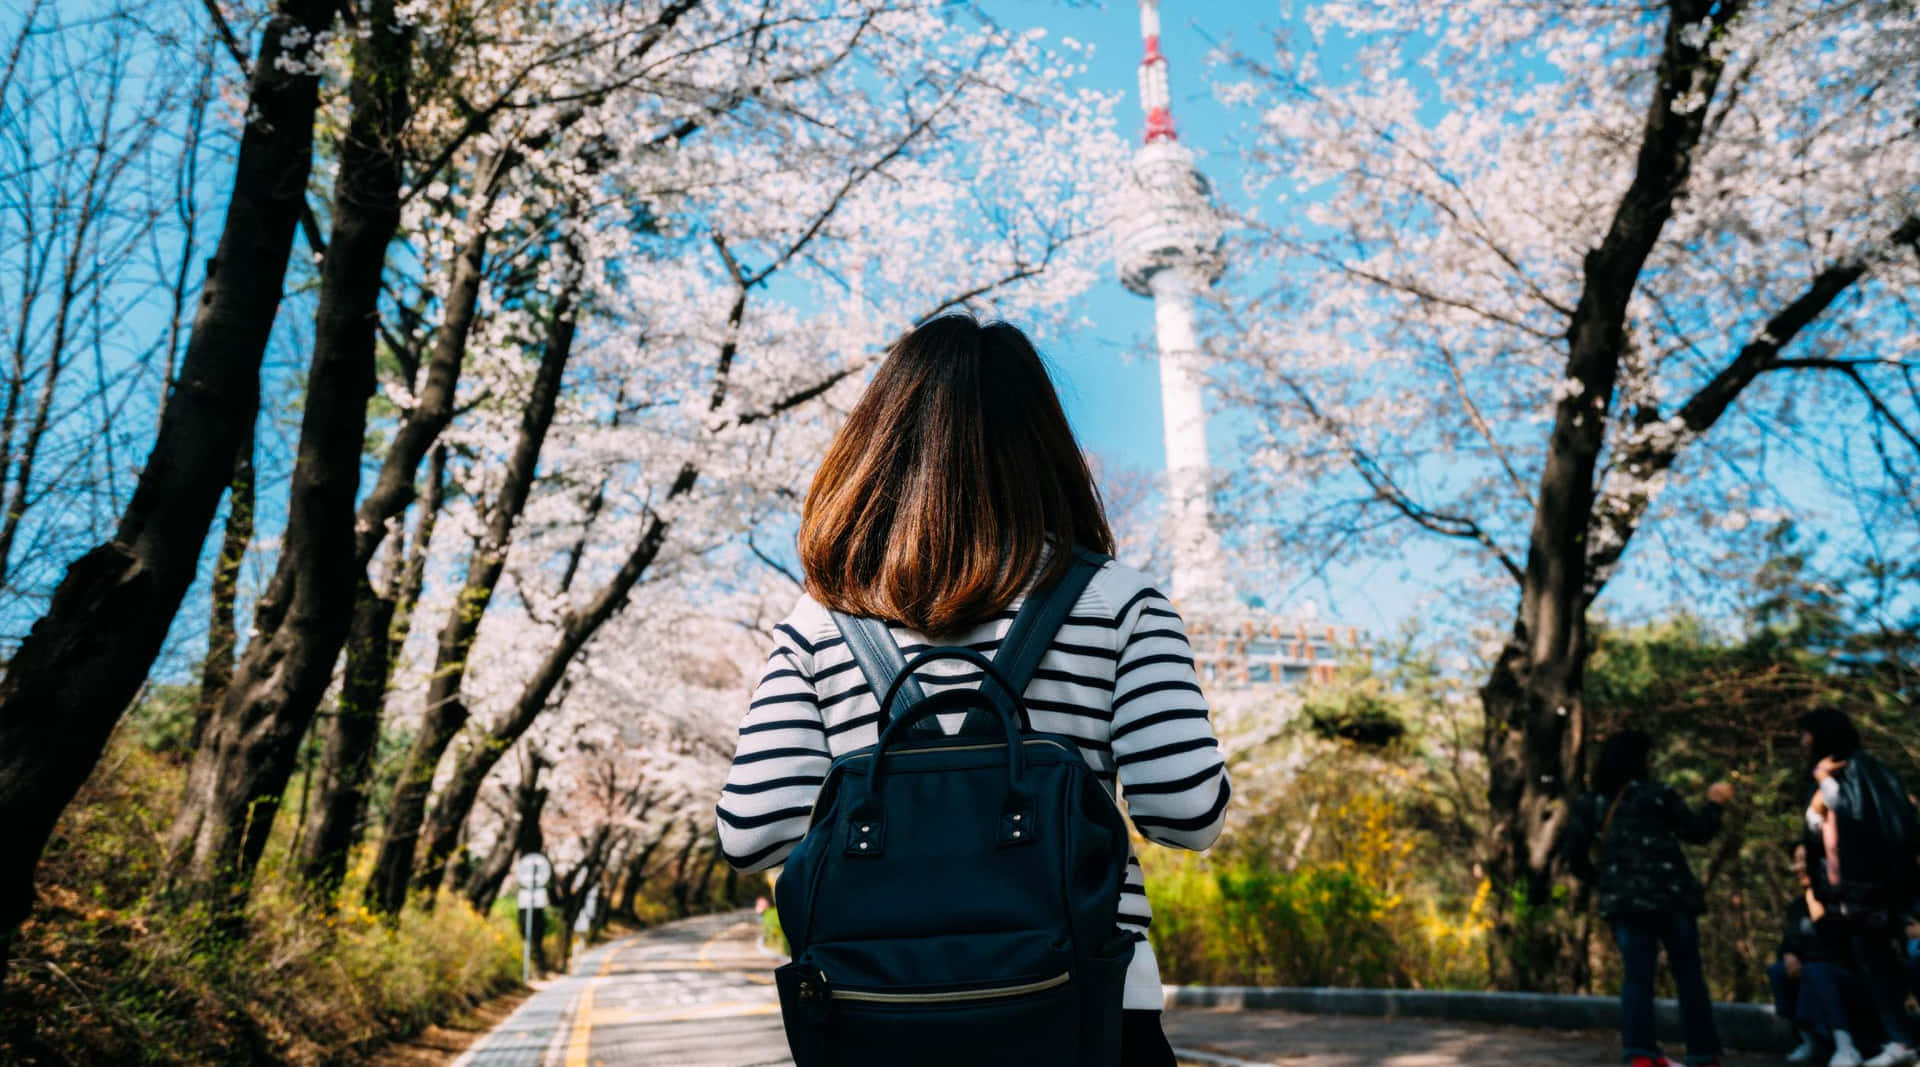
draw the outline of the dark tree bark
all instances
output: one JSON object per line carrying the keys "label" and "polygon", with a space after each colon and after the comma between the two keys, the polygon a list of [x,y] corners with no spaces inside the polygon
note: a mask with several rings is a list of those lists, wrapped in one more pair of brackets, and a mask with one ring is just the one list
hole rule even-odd
{"label": "dark tree bark", "polygon": [[229,908],[244,902],[251,874],[264,847],[296,757],[352,620],[352,605],[365,565],[356,555],[355,508],[368,402],[374,387],[378,307],[386,252],[400,220],[400,138],[409,114],[408,85],[413,33],[396,19],[392,0],[379,0],[363,13],[371,33],[355,42],[349,118],[335,187],[332,232],[324,258],[299,450],[290,490],[288,521],[276,572],[255,610],[253,634],[232,684],[190,769],[185,799],[169,834],[176,883]]}
{"label": "dark tree bark", "polygon": [[455,824],[445,838],[431,837],[437,846],[417,881],[412,878],[418,837],[432,780],[445,749],[469,717],[462,695],[468,657],[507,561],[513,531],[532,489],[540,452],[553,419],[577,324],[577,288],[569,284],[556,301],[541,358],[497,499],[492,503],[486,529],[476,543],[465,580],[439,636],[435,666],[429,682],[426,714],[397,782],[368,891],[368,906],[387,915],[399,912],[411,883],[430,890],[438,886],[461,825]]}
{"label": "dark tree bark", "polygon": [[410,554],[390,570],[389,591],[384,596],[363,579],[357,594],[346,651],[346,664],[337,710],[325,725],[326,736],[313,833],[306,838],[298,863],[300,876],[322,900],[341,885],[352,849],[360,838],[392,666],[404,645],[411,611],[421,591],[426,560],[442,500],[446,454],[444,447],[434,448],[427,487]]}
{"label": "dark tree bark", "polygon": [[475,871],[463,889],[474,909],[483,912],[490,910],[516,857],[541,850],[543,842],[540,820],[550,791],[538,785],[540,772],[552,764],[535,752],[530,756],[521,780],[514,793],[514,824],[509,833],[504,833],[494,851]]}
{"label": "dark tree bark", "polygon": [[311,162],[317,79],[280,66],[292,30],[316,36],[333,21],[333,0],[283,0],[265,25],[247,93],[248,122],[242,134],[229,206],[176,381],[164,405],[157,439],[114,537],[75,561],[9,665],[0,691],[0,930],[9,935],[31,911],[34,867],[59,814],[97,761],[113,727],[143,682],[196,571],[198,556],[238,453],[257,412],[260,366],[277,309]]}
{"label": "dark tree bark", "polygon": [[670,894],[673,901],[676,917],[685,917],[690,914],[688,873],[694,851],[701,842],[702,836],[694,819],[690,818],[686,821],[687,839],[676,859]]}
{"label": "dark tree bark", "polygon": [[252,538],[255,489],[253,432],[250,427],[235,461],[233,478],[228,493],[228,510],[220,552],[211,582],[208,646],[188,749],[189,753],[200,748],[208,722],[223,699],[232,680],[238,643],[235,616],[238,575]]}
{"label": "dark tree bark", "polygon": [[620,893],[619,910],[626,917],[638,919],[637,905],[640,894],[645,887],[650,860],[671,833],[673,823],[669,821],[663,825],[659,832],[628,862]]}
{"label": "dark tree bark", "polygon": [[490,908],[512,867],[516,855],[514,834],[508,833],[501,836],[483,859],[472,869],[461,888],[462,893],[475,910],[483,913]]}
{"label": "dark tree bark", "polygon": [[365,784],[371,773],[391,666],[389,637],[396,601],[379,594],[364,577],[359,584],[347,645],[347,661],[336,710],[327,725],[326,744],[322,759],[316,822],[313,833],[305,838],[298,862],[301,878],[323,898],[340,886],[365,804]]}
{"label": "dark tree bark", "polygon": [[[601,824],[591,833],[582,860],[554,882],[554,900],[560,913],[563,933],[563,968],[570,957],[573,928],[584,909],[591,889],[599,883],[614,839],[611,825]],[[606,903],[603,899],[599,905],[604,909]]]}
{"label": "dark tree bark", "polygon": [[[1711,102],[1724,64],[1711,47],[1742,7],[1740,0],[1672,0],[1655,91],[1648,107],[1635,172],[1600,245],[1586,254],[1583,291],[1569,323],[1567,375],[1585,388],[1559,402],[1541,476],[1514,628],[1481,692],[1486,718],[1491,823],[1485,858],[1498,908],[1496,923],[1496,981],[1505,988],[1536,989],[1553,982],[1564,947],[1550,918],[1556,863],[1554,850],[1566,818],[1566,802],[1579,787],[1586,729],[1582,690],[1588,638],[1586,609],[1590,599],[1587,539],[1595,504],[1596,470],[1620,365],[1627,346],[1626,315],[1635,285],[1685,185],[1710,108],[1677,106],[1684,96]],[[1687,31],[1696,22],[1710,27],[1704,40]]]}
{"label": "dark tree bark", "polygon": [[704,910],[709,903],[708,893],[713,872],[720,863],[721,857],[716,838],[707,842],[708,846],[705,850],[706,859],[700,875],[691,889],[690,896],[690,905]]}

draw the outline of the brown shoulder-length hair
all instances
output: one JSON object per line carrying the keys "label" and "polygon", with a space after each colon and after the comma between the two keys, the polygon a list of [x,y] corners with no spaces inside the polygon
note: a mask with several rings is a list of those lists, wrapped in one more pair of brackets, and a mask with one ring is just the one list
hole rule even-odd
{"label": "brown shoulder-length hair", "polygon": [[808,591],[822,604],[845,613],[893,620],[930,635],[949,632],[1006,608],[1031,578],[1050,582],[1066,570],[1073,544],[1111,554],[1114,540],[1096,486],[1038,353],[1022,331],[1002,321],[983,325],[968,315],[946,315],[923,323],[894,342],[873,379],[826,453],[806,498],[798,541]]}

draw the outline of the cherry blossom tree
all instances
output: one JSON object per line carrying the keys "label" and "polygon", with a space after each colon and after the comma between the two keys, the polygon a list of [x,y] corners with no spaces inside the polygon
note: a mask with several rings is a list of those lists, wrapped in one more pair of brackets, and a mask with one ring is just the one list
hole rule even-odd
{"label": "cherry blossom tree", "polygon": [[[883,342],[914,319],[956,306],[1047,309],[1090,281],[1097,263],[1095,191],[1120,159],[1106,97],[1068,88],[1074,68],[1045,49],[1036,35],[1014,36],[951,8],[835,5],[830,17],[799,3],[744,37],[716,8],[690,14],[677,32],[723,38],[677,75],[701,109],[690,113],[650,81],[646,93],[612,92],[569,133],[601,148],[591,179],[576,186],[580,217],[553,238],[577,244],[576,276],[554,272],[539,240],[524,246],[535,293],[495,304],[470,343],[481,356],[461,385],[474,398],[448,431],[459,494],[491,508],[511,486],[530,533],[494,509],[489,529],[462,528],[487,546],[465,573],[466,596],[448,603],[418,732],[389,807],[369,901],[394,911],[409,885],[436,888],[489,772],[539,716],[568,692],[568,668],[657,566],[679,567],[667,536],[693,550],[739,534],[741,516],[775,504],[789,511],[808,470],[808,424],[840,406]],[[541,476],[507,453],[525,409],[526,307],[541,316],[573,285],[572,386],[555,395],[555,424],[538,454]],[[498,652],[487,638],[491,606],[503,598],[537,627]],[[511,196],[512,209],[528,213],[553,195],[548,165],[527,168],[544,183]],[[439,797],[427,804],[441,759],[469,723],[485,726],[459,748]]]}
{"label": "cherry blossom tree", "polygon": [[1909,3],[1730,0],[1518,5],[1487,1],[1424,6],[1333,0],[1303,9],[1299,31],[1277,34],[1272,57],[1231,56],[1216,90],[1253,123],[1245,157],[1250,194],[1269,203],[1246,219],[1238,262],[1260,272],[1231,283],[1218,334],[1227,394],[1260,417],[1253,465],[1275,519],[1272,548],[1310,558],[1395,554],[1422,537],[1457,545],[1500,597],[1515,597],[1510,632],[1494,640],[1483,698],[1493,820],[1483,859],[1500,903],[1501,978],[1521,988],[1551,983],[1558,946],[1549,921],[1559,836],[1589,736],[1581,693],[1589,611],[1625,563],[1723,553],[1783,515],[1871,538],[1880,552],[1911,552],[1920,514],[1920,402],[1914,296],[1920,289],[1920,12]]}

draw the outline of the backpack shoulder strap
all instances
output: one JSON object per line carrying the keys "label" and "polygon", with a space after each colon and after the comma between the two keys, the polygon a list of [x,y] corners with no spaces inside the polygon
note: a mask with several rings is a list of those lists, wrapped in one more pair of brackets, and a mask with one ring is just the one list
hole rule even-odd
{"label": "backpack shoulder strap", "polygon": [[1018,692],[1024,692],[1051,642],[1092,578],[1111,558],[1088,550],[1075,548],[1073,561],[1064,575],[1050,588],[1032,592],[1013,621],[994,658],[994,664]]}
{"label": "backpack shoulder strap", "polygon": [[[905,666],[904,658],[887,625],[879,620],[857,617],[833,610],[831,614],[876,701],[882,698]],[[897,706],[912,707],[926,696],[917,678],[908,678],[895,701]],[[882,729],[893,717],[894,709],[882,708],[880,725]]]}

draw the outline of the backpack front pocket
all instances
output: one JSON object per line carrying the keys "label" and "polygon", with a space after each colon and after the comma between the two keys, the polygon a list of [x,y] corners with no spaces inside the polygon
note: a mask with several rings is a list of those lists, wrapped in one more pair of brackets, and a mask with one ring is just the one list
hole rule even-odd
{"label": "backpack front pocket", "polygon": [[964,986],[879,989],[839,986],[817,971],[793,973],[779,984],[796,1067],[936,1067],[987,1064],[1073,1064],[1079,1024],[1078,992],[1070,971],[1055,974]]}

